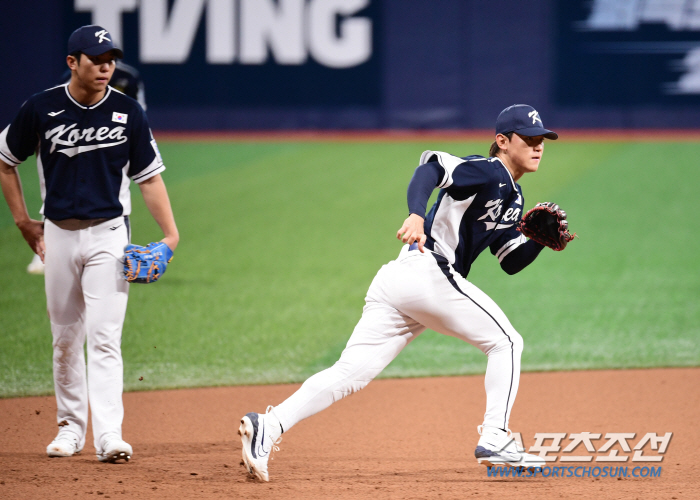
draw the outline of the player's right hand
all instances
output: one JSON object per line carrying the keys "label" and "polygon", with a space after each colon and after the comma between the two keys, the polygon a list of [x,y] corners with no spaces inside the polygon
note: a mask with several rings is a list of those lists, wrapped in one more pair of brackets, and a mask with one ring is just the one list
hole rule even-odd
{"label": "player's right hand", "polygon": [[16,223],[24,238],[35,253],[40,256],[43,263],[45,252],[44,239],[44,222],[30,219],[25,221]]}
{"label": "player's right hand", "polygon": [[427,237],[424,232],[424,218],[416,214],[410,214],[408,218],[404,222],[402,226],[397,233],[397,239],[400,239],[404,243],[411,244],[417,241],[419,250],[424,254],[424,247]]}

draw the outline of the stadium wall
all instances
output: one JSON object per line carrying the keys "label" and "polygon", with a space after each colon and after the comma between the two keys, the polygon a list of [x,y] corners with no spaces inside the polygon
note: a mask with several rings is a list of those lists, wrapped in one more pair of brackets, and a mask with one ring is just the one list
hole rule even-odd
{"label": "stadium wall", "polygon": [[551,127],[582,128],[698,128],[700,124],[700,13],[686,0],[530,0],[276,0],[25,0],[6,4],[0,26],[0,59],[2,63],[0,121],[7,123],[28,95],[57,84],[65,68],[65,45],[69,33],[78,26],[94,22],[107,28],[124,48],[126,61],[140,70],[146,83],[149,116],[154,128],[174,130],[416,129],[490,129],[503,106],[523,101],[536,107]]}

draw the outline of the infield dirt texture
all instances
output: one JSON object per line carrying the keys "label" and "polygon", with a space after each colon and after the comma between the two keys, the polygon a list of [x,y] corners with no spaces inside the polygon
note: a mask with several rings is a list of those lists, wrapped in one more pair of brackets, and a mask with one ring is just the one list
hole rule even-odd
{"label": "infield dirt texture", "polygon": [[[550,463],[551,467],[627,467],[630,476],[635,466],[661,467],[661,476],[642,478],[544,477],[518,478],[487,477],[486,467],[478,465],[472,455],[478,438],[475,427],[482,421],[485,402],[482,376],[380,380],[293,428],[284,438],[270,465],[271,482],[263,483],[249,479],[241,463],[241,445],[236,432],[241,415],[250,410],[264,411],[267,404],[277,404],[299,386],[295,385],[195,389],[126,393],[124,434],[134,447],[134,459],[128,464],[101,464],[95,459],[91,433],[82,455],[64,459],[48,459],[43,452],[55,433],[55,401],[51,396],[0,400],[2,448],[0,452],[0,497],[11,499],[134,499],[259,499],[263,500],[334,499],[575,499],[700,499],[700,455],[697,411],[700,404],[699,369],[687,368],[616,371],[591,371],[524,374],[510,425],[522,433],[525,446],[532,446],[536,432],[563,432],[576,433],[636,432],[631,447],[647,432],[675,433],[661,463],[632,463],[632,453],[613,446],[628,462]],[[569,455],[596,456],[610,453],[588,453],[582,445]],[[598,450],[606,439],[592,441]],[[643,454],[656,455],[647,444]]]}
{"label": "infield dirt texture", "polygon": [[[660,478],[489,478],[472,456],[484,410],[483,378],[486,358],[477,348],[428,331],[409,346],[381,376],[400,380],[381,380],[291,430],[270,466],[272,483],[254,483],[244,475],[236,431],[241,415],[283,401],[306,377],[335,362],[360,315],[365,292],[378,268],[398,254],[401,245],[393,236],[406,215],[405,189],[423,149],[445,150],[458,155],[487,153],[489,138],[448,136],[376,138],[344,136],[316,142],[301,136],[271,141],[255,136],[196,141],[156,136],[168,170],[164,173],[182,238],[167,275],[156,285],[132,286],[123,342],[126,390],[125,403],[124,438],[134,446],[134,461],[113,467],[96,462],[90,436],[82,456],[49,460],[43,451],[56,432],[51,370],[51,341],[41,278],[24,272],[32,254],[0,203],[0,258],[4,264],[0,297],[0,395],[0,489],[0,498],[435,498],[501,497],[536,498],[700,498],[697,414],[700,407],[700,266],[696,256],[700,238],[697,228],[700,140],[690,135],[635,139],[608,134],[596,141],[562,133],[560,142],[548,142],[539,172],[522,178],[526,208],[540,201],[556,201],[569,213],[570,227],[580,235],[563,253],[545,251],[532,266],[515,276],[506,276],[488,251],[477,260],[469,278],[499,303],[525,341],[522,381],[510,426],[531,446],[536,432],[557,432],[574,433],[635,432],[632,447],[644,433],[675,433],[662,462],[641,465],[663,467]],[[133,241],[142,245],[159,237],[136,188],[134,192]],[[39,207],[35,162],[29,161],[19,168],[33,216]]]}

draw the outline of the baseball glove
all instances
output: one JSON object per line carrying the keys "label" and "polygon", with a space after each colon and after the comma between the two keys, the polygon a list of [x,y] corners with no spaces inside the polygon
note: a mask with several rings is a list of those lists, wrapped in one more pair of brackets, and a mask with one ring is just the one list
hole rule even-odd
{"label": "baseball glove", "polygon": [[165,243],[159,242],[154,242],[144,246],[130,244],[125,247],[124,266],[124,274],[125,280],[131,283],[149,283],[157,281],[165,272],[168,264],[173,259],[173,252]]}
{"label": "baseball glove", "polygon": [[572,235],[568,230],[568,223],[566,219],[566,213],[555,204],[550,202],[539,203],[524,215],[518,226],[518,230],[525,236],[535,241],[556,251],[562,251],[570,241],[574,239],[575,233]]}

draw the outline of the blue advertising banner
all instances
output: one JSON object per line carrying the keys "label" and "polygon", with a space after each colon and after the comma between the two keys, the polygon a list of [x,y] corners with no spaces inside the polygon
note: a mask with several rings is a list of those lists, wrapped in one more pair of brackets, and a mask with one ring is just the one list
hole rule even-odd
{"label": "blue advertising banner", "polygon": [[126,62],[138,68],[149,87],[158,91],[148,93],[148,105],[237,107],[247,106],[378,106],[380,98],[380,55],[376,34],[382,25],[378,0],[76,0],[66,2],[66,40],[73,27],[93,23],[105,27],[124,50]]}
{"label": "blue advertising banner", "polygon": [[0,89],[0,127],[8,123],[28,96],[59,83],[66,70],[66,41],[73,30],[88,23],[106,27],[125,52],[125,62],[137,68],[145,82],[148,117],[153,129],[190,130],[355,129],[409,128],[418,129],[472,128],[492,129],[498,113],[508,105],[525,102],[535,107],[551,128],[700,128],[700,0],[483,0],[26,0],[6,3],[0,21]]}
{"label": "blue advertising banner", "polygon": [[561,104],[576,105],[695,104],[700,104],[700,2],[681,0],[570,0],[557,3],[557,44],[556,101]]}

